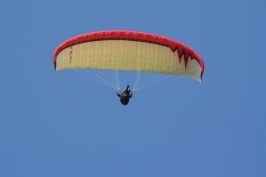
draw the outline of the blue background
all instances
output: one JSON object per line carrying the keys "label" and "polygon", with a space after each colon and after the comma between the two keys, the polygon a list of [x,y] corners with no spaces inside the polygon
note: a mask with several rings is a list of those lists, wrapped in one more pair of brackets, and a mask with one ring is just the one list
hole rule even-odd
{"label": "blue background", "polygon": [[[266,52],[266,1],[218,1],[197,0],[181,1],[172,0],[166,1],[123,0],[103,1],[48,1],[1,1],[0,12],[0,57],[1,64],[0,78],[0,177],[26,177],[89,176],[140,177],[148,176],[159,177],[163,176],[172,177],[180,176],[185,177],[235,177],[266,176],[266,110]],[[53,52],[60,43],[75,36],[90,32],[115,29],[147,32],[169,37],[182,42],[196,50],[204,59],[206,67],[202,83],[189,79],[181,79],[140,91],[135,93],[128,106],[122,106],[114,90],[77,72],[71,71],[55,72],[53,66]],[[125,87],[128,83],[122,83],[121,88]],[[127,73],[121,77],[126,78]]]}

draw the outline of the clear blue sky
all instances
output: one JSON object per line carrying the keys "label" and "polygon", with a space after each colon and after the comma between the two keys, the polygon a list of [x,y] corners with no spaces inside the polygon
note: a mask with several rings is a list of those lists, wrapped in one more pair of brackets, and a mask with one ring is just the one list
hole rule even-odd
{"label": "clear blue sky", "polygon": [[[163,177],[226,177],[266,177],[266,71],[266,1],[219,1],[203,0],[179,1],[175,0],[163,1],[150,0],[120,1],[39,1],[1,1],[0,12],[0,48],[1,52],[0,89],[0,177],[86,177],[126,177]],[[52,58],[55,48],[64,41],[80,34],[111,29],[130,30],[147,32],[169,37],[182,42],[196,50],[204,59],[206,68],[202,83],[189,79],[182,79],[136,92],[128,106],[122,106],[113,89],[73,71],[54,72]]]}

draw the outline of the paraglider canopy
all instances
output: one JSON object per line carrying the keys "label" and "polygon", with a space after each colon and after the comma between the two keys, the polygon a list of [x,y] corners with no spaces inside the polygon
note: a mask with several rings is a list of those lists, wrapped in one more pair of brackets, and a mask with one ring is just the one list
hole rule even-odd
{"label": "paraglider canopy", "polygon": [[53,59],[54,63],[54,67],[56,71],[66,69],[90,69],[113,70],[127,70],[141,72],[148,72],[174,75],[186,77],[202,81],[204,70],[204,63],[199,54],[189,47],[182,43],[169,38],[157,35],[141,32],[115,30],[113,31],[104,31],[85,34],[72,38],[64,42],[56,48]]}

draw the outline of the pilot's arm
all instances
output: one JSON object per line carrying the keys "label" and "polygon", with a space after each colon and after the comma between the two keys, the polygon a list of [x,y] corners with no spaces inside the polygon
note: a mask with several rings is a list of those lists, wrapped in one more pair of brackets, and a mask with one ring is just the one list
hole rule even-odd
{"label": "pilot's arm", "polygon": [[121,93],[120,95],[117,91],[116,94],[119,96],[117,97],[121,97]]}

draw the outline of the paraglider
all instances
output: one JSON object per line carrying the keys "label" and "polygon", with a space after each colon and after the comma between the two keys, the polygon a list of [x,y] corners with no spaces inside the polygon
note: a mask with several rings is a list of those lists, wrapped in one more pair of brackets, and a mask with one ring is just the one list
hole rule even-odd
{"label": "paraglider", "polygon": [[133,93],[129,88],[129,84],[126,89],[122,92],[120,93],[116,92],[116,93],[120,99],[121,104],[126,105],[128,104],[130,98],[132,97]]}
{"label": "paraglider", "polygon": [[[56,48],[53,58],[54,68],[56,71],[68,69],[75,70],[88,76],[119,91],[120,89],[118,71],[132,71],[137,72],[137,77],[131,93],[126,93],[125,105],[127,104],[131,96],[132,98],[132,91],[140,90],[160,83],[164,83],[166,78],[173,77],[175,79],[179,77],[185,77],[197,80],[201,82],[204,71],[204,62],[198,53],[189,47],[182,43],[172,39],[158,35],[141,32],[118,30],[112,31],[105,31],[83,34],[65,41]],[[124,98],[122,91],[120,99]],[[148,76],[141,74],[150,73]]]}

